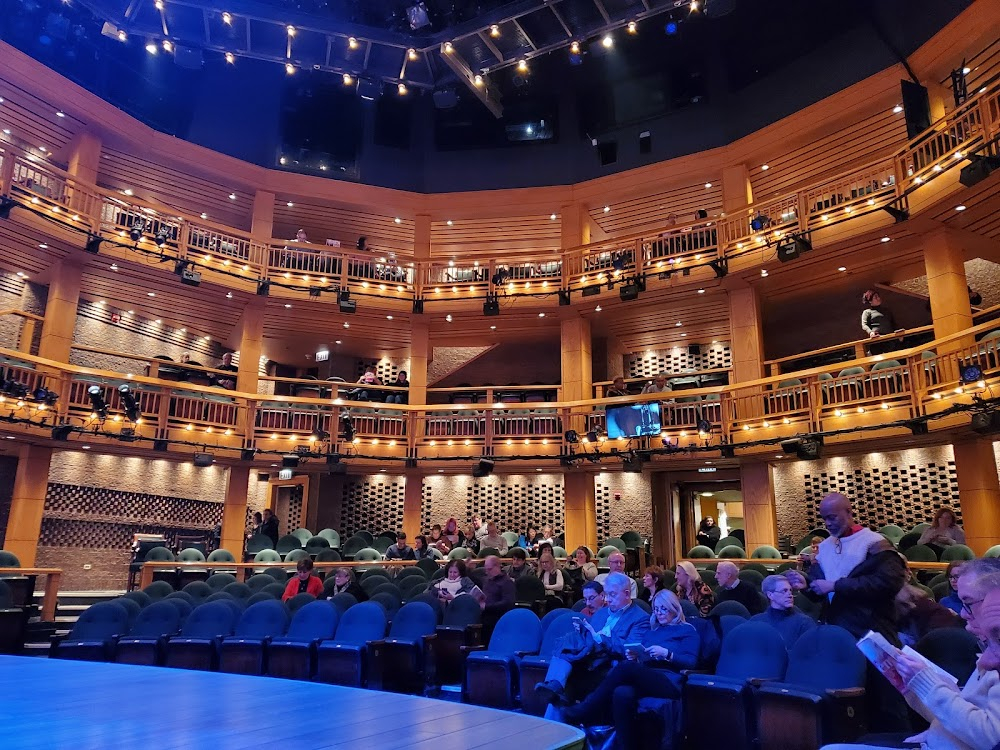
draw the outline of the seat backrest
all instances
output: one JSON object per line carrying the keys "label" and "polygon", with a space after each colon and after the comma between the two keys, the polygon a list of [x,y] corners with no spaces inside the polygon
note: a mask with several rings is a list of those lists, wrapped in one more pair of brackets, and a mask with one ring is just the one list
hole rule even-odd
{"label": "seat backrest", "polygon": [[751,554],[751,559],[781,559],[781,554],[775,547],[767,545],[759,545]]}
{"label": "seat backrest", "polygon": [[307,540],[305,544],[305,550],[311,555],[317,555],[322,551],[331,549],[330,541],[324,537],[316,536]]}
{"label": "seat backrest", "polygon": [[382,559],[382,554],[376,549],[369,547],[358,550],[353,557],[356,562],[380,562]]}
{"label": "seat backrest", "polygon": [[716,675],[738,679],[760,678],[765,679],[781,679],[785,673],[788,658],[784,642],[779,632],[771,626],[760,622],[745,622],[732,630],[723,640],[720,655],[716,671]]}
{"label": "seat backrest", "polygon": [[[543,636],[539,648],[539,657],[550,657],[554,655],[556,650],[560,645],[563,639],[573,631],[573,622],[578,619],[584,619],[583,615],[568,609],[561,608],[548,613],[542,621]],[[555,614],[555,617],[548,617]]]}
{"label": "seat backrest", "polygon": [[178,627],[182,627],[187,618],[193,610],[193,606],[190,602],[183,598],[183,592],[175,592],[161,601],[172,606],[178,611],[179,617]]}
{"label": "seat backrest", "polygon": [[904,534],[897,542],[897,546],[900,551],[905,553],[906,550],[918,544],[921,532],[912,531]]}
{"label": "seat backrest", "polygon": [[205,583],[215,591],[220,591],[230,584],[238,582],[234,575],[227,573],[216,573],[206,578]]}
{"label": "seat backrest", "polygon": [[333,638],[338,626],[340,615],[338,609],[329,602],[324,600],[318,600],[309,603],[297,610],[293,615],[285,636],[287,640],[302,642]]}
{"label": "seat backrest", "polygon": [[629,530],[622,533],[621,538],[628,548],[630,549],[638,547],[642,544],[642,537],[638,532]]}
{"label": "seat backrest", "polygon": [[736,601],[730,600],[720,602],[711,609],[708,615],[709,618],[720,618],[724,616],[737,616],[745,619],[749,619],[750,613],[744,604]]}
{"label": "seat backrest", "polygon": [[345,541],[341,549],[342,555],[346,558],[352,557],[359,551],[369,546],[369,541],[358,533]]}
{"label": "seat backrest", "polygon": [[416,566],[425,572],[429,577],[440,569],[440,566],[433,560],[424,558],[418,561]]}
{"label": "seat backrest", "polygon": [[957,560],[962,561],[966,561],[975,559],[975,553],[971,548],[963,544],[955,544],[945,548],[942,553],[940,559],[943,563]]}
{"label": "seat backrest", "polygon": [[1000,545],[994,545],[987,550],[984,555],[985,558],[1000,558]]}
{"label": "seat backrest", "polygon": [[176,559],[180,562],[205,562],[205,555],[200,550],[192,548],[186,548],[179,552]]}
{"label": "seat backrest", "polygon": [[196,605],[201,603],[215,592],[208,584],[202,581],[194,581],[184,586],[182,591],[190,595],[193,599]]}
{"label": "seat backrest", "polygon": [[513,656],[520,651],[533,653],[538,651],[541,643],[542,635],[541,623],[533,611],[526,609],[514,609],[505,613],[497,623],[489,642],[488,651],[494,654],[505,656]]}
{"label": "seat backrest", "polygon": [[317,536],[324,538],[328,541],[330,547],[335,548],[340,548],[340,533],[333,529],[327,528],[318,532]]}
{"label": "seat backrest", "polygon": [[597,558],[602,559],[607,559],[611,555],[617,552],[622,552],[616,546],[612,545],[605,545],[598,550],[597,554]]}
{"label": "seat backrest", "polygon": [[418,578],[421,580],[426,581],[428,577],[427,573],[419,567],[413,566],[401,568],[395,576],[395,581],[402,589],[403,581],[408,578]]}
{"label": "seat backrest", "polygon": [[284,561],[287,563],[296,563],[303,559],[310,558],[310,554],[307,550],[300,548],[289,551],[285,556]]}
{"label": "seat backrest", "polygon": [[481,623],[482,610],[475,598],[471,596],[459,596],[447,605],[444,612],[443,626],[464,628],[470,625]]}
{"label": "seat backrest", "polygon": [[372,597],[379,594],[388,594],[400,602],[402,601],[402,591],[398,585],[387,580],[386,582],[378,584],[371,593]]}
{"label": "seat backrest", "polygon": [[885,369],[900,367],[901,365],[899,361],[892,359],[877,362],[871,367],[871,371],[873,372]]}
{"label": "seat backrest", "polygon": [[175,556],[170,550],[164,547],[154,547],[147,552],[144,559],[147,561],[162,562],[171,562],[175,561]]}
{"label": "seat backrest", "polygon": [[515,585],[515,598],[517,602],[528,603],[545,599],[546,593],[543,582],[535,576],[527,575],[523,575],[514,581]]}
{"label": "seat backrest", "polygon": [[746,558],[746,552],[741,546],[733,545],[728,545],[720,549],[718,555],[720,559],[737,559]]}
{"label": "seat backrest", "polygon": [[235,628],[235,636],[242,638],[260,639],[284,635],[288,627],[290,619],[287,609],[280,601],[271,599],[267,601],[260,601],[249,606],[241,616]]}
{"label": "seat backrest", "polygon": [[946,627],[929,631],[915,646],[915,650],[952,675],[963,685],[972,674],[979,656],[979,646],[978,639],[964,628]]}
{"label": "seat backrest", "polygon": [[362,602],[348,609],[342,616],[338,625],[335,640],[339,643],[360,646],[365,644],[369,641],[381,639],[385,636],[387,619],[385,609],[380,604],[373,602]]}
{"label": "seat backrest", "polygon": [[572,611],[568,608],[564,607],[553,609],[546,613],[541,619],[541,625],[543,634],[546,633],[552,622],[560,616]]}
{"label": "seat backrest", "polygon": [[372,548],[378,551],[381,555],[385,555],[389,547],[395,543],[395,540],[391,540],[383,536],[379,536],[373,541]]}
{"label": "seat backrest", "polygon": [[256,553],[253,560],[255,562],[274,563],[278,563],[282,562],[282,557],[277,551],[267,548]]}
{"label": "seat backrest", "polygon": [[[0,567],[21,567],[20,561],[14,553],[0,549]],[[151,559],[147,557],[146,559]]]}
{"label": "seat backrest", "polygon": [[605,540],[604,547],[613,546],[619,551],[623,553],[627,550],[627,546],[623,539],[616,537],[611,537]]}
{"label": "seat backrest", "polygon": [[295,595],[289,599],[284,603],[289,613],[293,615],[299,609],[316,600],[315,596],[306,592],[302,592]]}
{"label": "seat backrest", "polygon": [[839,372],[838,377],[843,377],[859,375],[865,374],[865,369],[860,366],[854,366],[843,369]]}
{"label": "seat backrest", "polygon": [[468,559],[472,557],[472,554],[470,550],[464,547],[456,547],[449,552],[446,558],[450,560],[457,559]]}
{"label": "seat backrest", "polygon": [[738,574],[740,580],[745,581],[756,587],[759,591],[761,587],[765,576],[756,570],[744,568]]}
{"label": "seat backrest", "polygon": [[251,595],[251,596],[246,602],[247,606],[249,607],[260,602],[267,601],[280,601],[280,599],[269,592],[261,590]]}
{"label": "seat backrest", "polygon": [[174,603],[179,600],[170,601],[162,600],[151,604],[141,611],[132,626],[128,636],[134,637],[153,638],[171,635],[179,631],[182,618],[181,609]]}
{"label": "seat backrest", "polygon": [[847,631],[837,626],[829,625],[820,625],[801,635],[790,650],[788,665],[784,682],[819,690],[856,688],[865,686],[867,660],[857,647],[855,638]]}
{"label": "seat backrest", "polygon": [[258,573],[247,579],[246,584],[255,593],[260,591],[265,587],[276,582],[272,576],[262,573]]}
{"label": "seat backrest", "polygon": [[714,550],[718,555],[721,550],[728,546],[732,545],[742,547],[742,543],[738,538],[731,536],[727,536],[721,538],[715,545]]}
{"label": "seat backrest", "polygon": [[903,553],[909,562],[937,562],[938,558],[937,553],[927,545],[917,544],[906,549]]}
{"label": "seat backrest", "polygon": [[519,540],[519,536],[516,532],[506,531],[500,535],[504,538],[508,545],[508,547],[512,547],[516,545]]}
{"label": "seat backrest", "polygon": [[144,592],[149,596],[152,601],[158,601],[168,596],[173,593],[173,589],[171,585],[165,581],[154,581],[142,590]]}
{"label": "seat backrest", "polygon": [[153,601],[151,597],[146,593],[142,591],[131,591],[124,594],[122,598],[130,600],[138,604],[140,608],[144,608],[150,605]]}
{"label": "seat backrest", "polygon": [[239,613],[238,609],[234,609],[232,602],[218,600],[204,603],[194,609],[185,622],[181,633],[183,637],[209,639],[232,634]]}
{"label": "seat backrest", "polygon": [[392,620],[396,613],[402,605],[402,599],[387,592],[380,592],[369,597],[369,601],[381,605],[386,614],[387,620]]}
{"label": "seat backrest", "polygon": [[903,529],[897,525],[893,524],[888,524],[879,529],[879,533],[884,536],[896,545],[905,533]]}
{"label": "seat backrest", "polygon": [[331,604],[342,614],[348,609],[358,604],[358,600],[351,594],[345,592],[334,595],[330,600]]}
{"label": "seat backrest", "polygon": [[438,615],[428,603],[415,601],[405,604],[394,616],[388,637],[409,640],[417,640],[434,633],[438,622]]}
{"label": "seat backrest", "polygon": [[297,537],[303,546],[308,540],[314,536],[310,530],[303,528],[298,528],[291,532],[291,535]]}
{"label": "seat backrest", "polygon": [[246,545],[246,552],[249,554],[256,554],[262,551],[273,547],[273,543],[270,537],[262,534],[256,534],[249,538]]}
{"label": "seat backrest", "polygon": [[115,635],[123,635],[128,632],[129,612],[123,604],[118,601],[107,601],[93,604],[81,613],[68,636],[69,640],[104,641]]}
{"label": "seat backrest", "polygon": [[288,534],[279,538],[275,547],[275,551],[284,556],[293,550],[302,548],[304,543],[296,536],[292,534]]}
{"label": "seat backrest", "polygon": [[923,522],[915,525],[910,531],[913,533],[921,534],[931,526],[928,522]]}
{"label": "seat backrest", "polygon": [[209,562],[236,562],[234,555],[229,551],[225,549],[216,549],[209,554],[207,560]]}
{"label": "seat backrest", "polygon": [[702,545],[697,545],[690,549],[687,555],[688,558],[695,559],[712,559],[716,557],[714,551],[709,547]]}
{"label": "seat backrest", "polygon": [[238,601],[246,602],[254,592],[247,584],[240,582],[234,582],[225,586],[222,591],[232,596]]}

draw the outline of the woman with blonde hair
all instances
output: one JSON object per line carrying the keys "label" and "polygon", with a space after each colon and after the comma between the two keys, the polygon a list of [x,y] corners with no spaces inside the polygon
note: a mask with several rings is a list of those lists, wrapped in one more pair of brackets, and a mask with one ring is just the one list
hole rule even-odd
{"label": "woman with blonde hair", "polygon": [[653,598],[650,629],[638,644],[625,644],[627,660],[616,665],[582,703],[564,709],[564,718],[569,723],[600,723],[606,720],[602,715],[610,704],[616,731],[617,747],[632,748],[637,746],[636,725],[635,717],[639,700],[644,697],[677,700],[681,698],[681,670],[696,668],[700,642],[698,632],[685,618],[680,601],[674,593],[662,589]]}
{"label": "woman with blonde hair", "polygon": [[965,544],[966,537],[962,528],[958,526],[955,512],[949,506],[940,506],[934,515],[930,526],[924,530],[919,539],[918,544],[925,545],[935,548],[939,555],[943,548],[956,544]]}
{"label": "woman with blonde hair", "polygon": [[675,591],[678,599],[690,601],[698,610],[701,616],[705,617],[715,604],[714,595],[709,585],[702,580],[699,572],[691,562],[685,561],[679,561],[676,568],[676,586]]}

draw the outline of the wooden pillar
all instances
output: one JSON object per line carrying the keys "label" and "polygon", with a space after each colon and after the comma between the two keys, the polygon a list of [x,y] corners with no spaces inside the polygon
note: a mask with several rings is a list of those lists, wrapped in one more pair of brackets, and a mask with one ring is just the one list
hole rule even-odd
{"label": "wooden pillar", "polygon": [[67,172],[82,181],[93,185],[97,185],[102,145],[100,139],[94,134],[87,132],[81,132],[76,134],[68,145],[69,152],[67,162]]}
{"label": "wooden pillar", "polygon": [[570,551],[581,545],[587,546],[596,553],[597,549],[596,509],[594,475],[580,471],[570,471],[564,474],[564,490],[565,548]]}
{"label": "wooden pillar", "polygon": [[52,453],[52,448],[24,444],[19,453],[10,512],[5,536],[4,549],[16,555],[23,567],[33,567],[36,563],[37,547],[43,515]]}
{"label": "wooden pillar", "polygon": [[764,354],[761,316],[759,299],[755,289],[748,284],[729,290],[729,309],[731,325],[731,342],[733,369],[733,381],[737,383],[760,379],[763,375],[763,364]]}
{"label": "wooden pillar", "polygon": [[652,527],[652,549],[654,561],[669,566],[673,566],[678,558],[674,540],[675,520],[675,504],[673,500],[672,486],[664,472],[652,473],[651,479]]}
{"label": "wooden pillar", "polygon": [[[561,384],[563,401],[591,400],[593,391],[591,341],[591,329],[590,322],[571,310],[561,322]],[[565,421],[565,429],[572,429],[581,434],[586,431],[586,421],[583,410],[576,409],[574,414],[568,415]]]}
{"label": "wooden pillar", "polygon": [[423,473],[418,471],[411,471],[406,474],[404,489],[403,524],[403,530],[407,534],[408,542],[411,546],[415,536],[423,533],[422,524],[422,515],[423,495],[422,491]]}
{"label": "wooden pillar", "polygon": [[49,287],[39,347],[39,356],[60,362],[68,362],[73,340],[80,290],[82,272],[80,266],[64,260],[52,266],[51,280]]}
{"label": "wooden pillar", "polygon": [[264,309],[265,304],[263,299],[252,299],[243,311],[238,327],[240,337],[237,379],[237,390],[246,393],[257,393],[258,386],[260,359],[262,352]]}
{"label": "wooden pillar", "polygon": [[753,550],[762,545],[777,547],[777,529],[775,499],[771,467],[768,463],[745,461],[740,466],[741,486],[745,528],[746,552],[748,556],[752,554]]}
{"label": "wooden pillar", "polygon": [[954,443],[954,451],[962,516],[962,523],[966,536],[966,543],[978,556],[982,556],[1000,537],[1000,487],[992,441],[985,438],[974,438]]}
{"label": "wooden pillar", "polygon": [[274,206],[275,196],[273,192],[258,190],[254,194],[251,222],[251,235],[256,239],[262,241],[270,240],[273,236]]}
{"label": "wooden pillar", "polygon": [[728,166],[723,169],[722,179],[723,211],[728,214],[752,204],[753,200],[749,171],[745,163]]}
{"label": "wooden pillar", "polygon": [[561,206],[560,213],[561,248],[565,250],[590,242],[591,237],[589,217],[586,207],[579,203],[572,203]]}
{"label": "wooden pillar", "polygon": [[[964,251],[955,235],[944,229],[927,235],[924,241],[924,257],[935,339],[962,331],[972,326],[972,314],[964,265]],[[952,348],[960,346],[956,340]]]}
{"label": "wooden pillar", "polygon": [[230,466],[222,516],[221,547],[231,552],[238,561],[242,562],[246,524],[247,497],[249,484],[249,479],[252,468],[249,464],[235,464]]}
{"label": "wooden pillar", "polygon": [[411,337],[409,386],[409,404],[427,404],[427,382],[428,366],[431,355],[428,326],[425,320],[415,315],[411,324]]}

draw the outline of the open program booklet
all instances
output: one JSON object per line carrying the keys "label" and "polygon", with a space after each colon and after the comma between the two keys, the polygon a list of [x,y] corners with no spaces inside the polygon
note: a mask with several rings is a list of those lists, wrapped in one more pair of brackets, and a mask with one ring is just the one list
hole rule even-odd
{"label": "open program booklet", "polygon": [[879,633],[870,630],[865,636],[858,641],[857,646],[866,657],[889,681],[900,693],[905,692],[906,685],[896,669],[897,657],[902,653],[922,663],[949,684],[958,689],[956,678],[908,646],[899,649],[890,643]]}

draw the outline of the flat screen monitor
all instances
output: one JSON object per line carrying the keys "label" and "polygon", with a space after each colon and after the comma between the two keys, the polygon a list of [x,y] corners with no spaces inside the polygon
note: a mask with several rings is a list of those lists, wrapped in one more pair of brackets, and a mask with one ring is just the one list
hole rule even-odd
{"label": "flat screen monitor", "polygon": [[659,435],[661,431],[660,402],[634,404],[616,407],[608,407],[606,411],[606,425],[609,439],[628,438]]}

